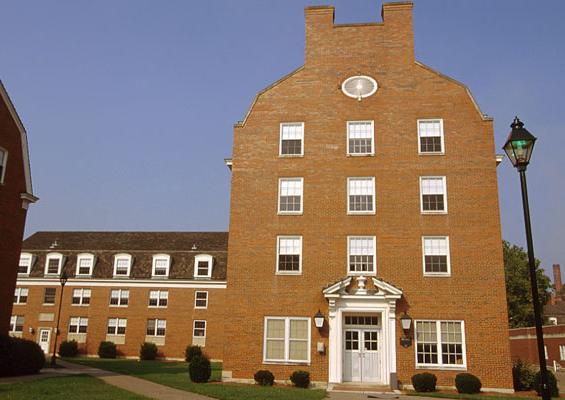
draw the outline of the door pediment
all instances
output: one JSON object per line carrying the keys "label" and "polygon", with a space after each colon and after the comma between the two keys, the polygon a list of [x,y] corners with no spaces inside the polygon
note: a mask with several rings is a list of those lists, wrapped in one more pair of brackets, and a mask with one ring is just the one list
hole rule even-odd
{"label": "door pediment", "polygon": [[393,299],[400,299],[403,293],[401,289],[381,279],[372,276],[369,280],[363,276],[348,276],[337,281],[325,287],[322,292],[326,298],[357,298],[361,297],[366,298]]}

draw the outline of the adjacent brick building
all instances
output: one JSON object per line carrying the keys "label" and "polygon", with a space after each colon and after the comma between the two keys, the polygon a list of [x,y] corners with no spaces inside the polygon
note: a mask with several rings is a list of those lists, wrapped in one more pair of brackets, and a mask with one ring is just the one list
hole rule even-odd
{"label": "adjacent brick building", "polygon": [[27,135],[22,123],[1,81],[0,82],[0,266],[2,277],[0,284],[0,334],[6,334],[10,323],[11,307],[16,279],[16,273],[20,252],[28,205],[38,199],[33,195],[28,152]]}
{"label": "adjacent brick building", "polygon": [[[256,370],[270,369],[277,379],[286,379],[296,369],[308,370],[313,380],[333,384],[353,383],[407,386],[413,374],[428,371],[437,375],[439,386],[453,386],[456,373],[467,371],[480,377],[484,388],[510,390],[512,386],[497,185],[496,162],[492,119],[482,114],[466,86],[414,60],[411,2],[383,4],[383,23],[334,24],[334,7],[319,6],[306,8],[305,64],[258,93],[244,120],[234,126],[230,227],[227,304],[238,304],[226,314],[224,373],[226,378],[250,380]],[[406,313],[413,320],[404,340],[400,319]],[[313,321],[319,310],[324,318],[323,328],[318,329]]]}
{"label": "adjacent brick building", "polygon": [[[536,336],[535,327],[529,327],[527,328],[515,328],[509,330],[511,351],[513,361],[519,360],[533,364],[539,365],[539,361]],[[549,325],[543,327],[543,332],[545,349],[545,356],[548,369],[554,366],[565,367],[565,325]]]}

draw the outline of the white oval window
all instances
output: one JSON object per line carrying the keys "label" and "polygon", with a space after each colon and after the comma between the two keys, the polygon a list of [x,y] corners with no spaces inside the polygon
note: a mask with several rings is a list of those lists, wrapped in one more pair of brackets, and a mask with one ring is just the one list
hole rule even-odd
{"label": "white oval window", "polygon": [[375,93],[378,87],[377,82],[372,78],[368,76],[352,76],[344,81],[342,85],[342,90],[344,94],[350,97],[355,98],[360,101],[363,98],[369,97]]}

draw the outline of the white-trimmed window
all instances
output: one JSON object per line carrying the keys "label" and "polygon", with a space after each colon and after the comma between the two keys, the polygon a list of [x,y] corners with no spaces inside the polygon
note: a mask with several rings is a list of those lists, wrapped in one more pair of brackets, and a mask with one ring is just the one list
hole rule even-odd
{"label": "white-trimmed window", "polygon": [[27,302],[28,295],[29,291],[28,288],[23,288],[17,287],[16,289],[15,287],[14,298],[14,304],[26,304]]}
{"label": "white-trimmed window", "polygon": [[53,305],[55,304],[56,292],[56,288],[49,287],[45,287],[47,288],[44,288],[44,299],[43,304],[46,305]]}
{"label": "white-trimmed window", "polygon": [[277,274],[301,274],[302,258],[302,236],[277,236],[277,266],[276,270]]}
{"label": "white-trimmed window", "polygon": [[434,236],[432,237],[422,237],[423,259],[423,267],[424,275],[437,276],[446,276],[450,275],[450,263],[449,240],[448,236]]}
{"label": "white-trimmed window", "polygon": [[347,177],[348,210],[348,214],[375,214],[375,177]]}
{"label": "white-trimmed window", "polygon": [[115,289],[111,290],[110,302],[110,306],[120,306],[124,307],[128,306],[129,300],[129,290],[127,289]]}
{"label": "white-trimmed window", "polygon": [[279,178],[279,193],[278,212],[281,214],[301,214],[303,210],[302,204],[303,202],[303,178],[299,177],[295,178]]}
{"label": "white-trimmed window", "polygon": [[429,176],[427,177],[420,177],[421,208],[421,213],[447,213],[446,180],[445,176]]}
{"label": "white-trimmed window", "polygon": [[85,289],[79,288],[77,289],[73,289],[72,300],[72,305],[88,305],[90,304],[91,294],[91,289]]}
{"label": "white-trimmed window", "polygon": [[24,320],[24,316],[11,316],[9,330],[12,333],[22,333],[23,331]]}
{"label": "white-trimmed window", "polygon": [[347,121],[347,141],[348,155],[374,155],[374,121]]}
{"label": "white-trimmed window", "polygon": [[304,153],[304,122],[297,122],[293,123],[280,123],[280,147],[279,154],[282,156],[302,156]]}
{"label": "white-trimmed window", "polygon": [[416,358],[416,366],[429,367],[466,368],[466,351],[465,346],[464,321],[415,320]]}
{"label": "white-trimmed window", "polygon": [[444,154],[443,120],[441,119],[421,119],[417,121],[418,125],[419,153],[422,154]]}
{"label": "white-trimmed window", "polygon": [[167,307],[168,301],[168,291],[156,290],[151,290],[149,293],[149,307],[159,307],[163,308]]}
{"label": "white-trimmed window", "polygon": [[93,269],[95,257],[93,254],[87,253],[82,253],[77,255],[77,259],[76,276],[91,276]]}
{"label": "white-trimmed window", "polygon": [[198,309],[206,309],[208,304],[208,292],[206,291],[196,291],[195,294],[195,305],[194,307]]}
{"label": "white-trimmed window", "polygon": [[130,273],[132,260],[132,256],[128,254],[118,254],[114,256],[114,271],[113,273],[114,277],[129,277]]}
{"label": "white-trimmed window", "polygon": [[166,332],[166,320],[160,319],[148,319],[147,322],[147,330],[146,332],[147,336],[161,336],[161,337],[165,336]]}
{"label": "white-trimmed window", "polygon": [[564,361],[565,359],[565,345],[559,345],[560,360]]}
{"label": "white-trimmed window", "polygon": [[50,253],[46,255],[45,271],[44,271],[45,275],[61,275],[61,269],[63,262],[63,255],[60,253]]}
{"label": "white-trimmed window", "polygon": [[353,275],[376,275],[376,238],[373,236],[348,236],[348,274]]}
{"label": "white-trimmed window", "polygon": [[204,320],[194,320],[193,325],[193,338],[205,338],[206,336],[206,321]]}
{"label": "white-trimmed window", "polygon": [[265,317],[264,343],[263,356],[264,362],[299,363],[310,363],[310,340],[311,336],[310,329],[310,318],[288,317]]}
{"label": "white-trimmed window", "polygon": [[211,278],[212,274],[213,257],[210,255],[196,255],[195,259],[194,278]]}
{"label": "white-trimmed window", "polygon": [[3,184],[5,179],[5,175],[7,163],[8,153],[5,149],[1,148],[0,149],[0,184]]}
{"label": "white-trimmed window", "polygon": [[27,253],[21,253],[18,268],[18,274],[23,275],[29,275],[34,258],[33,254]]}
{"label": "white-trimmed window", "polygon": [[152,268],[152,277],[168,277],[169,273],[170,261],[170,255],[164,254],[153,255]]}
{"label": "white-trimmed window", "polygon": [[76,333],[74,334],[83,333],[87,333],[88,322],[88,318],[82,317],[71,317],[69,323],[69,333]]}
{"label": "white-trimmed window", "polygon": [[122,318],[109,318],[108,321],[107,334],[112,335],[126,335],[127,319],[123,318]]}

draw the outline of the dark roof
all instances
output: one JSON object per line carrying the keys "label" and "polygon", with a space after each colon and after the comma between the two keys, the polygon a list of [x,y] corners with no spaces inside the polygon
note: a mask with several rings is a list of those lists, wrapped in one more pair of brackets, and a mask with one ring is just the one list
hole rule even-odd
{"label": "dark roof", "polygon": [[22,251],[41,250],[49,251],[78,250],[141,251],[227,251],[228,239],[228,232],[90,232],[51,231],[47,232],[37,232],[23,241]]}
{"label": "dark roof", "polygon": [[565,315],[565,301],[558,301],[554,304],[549,304],[545,305],[544,309],[544,313],[546,317],[558,316],[558,315],[562,316]]}

